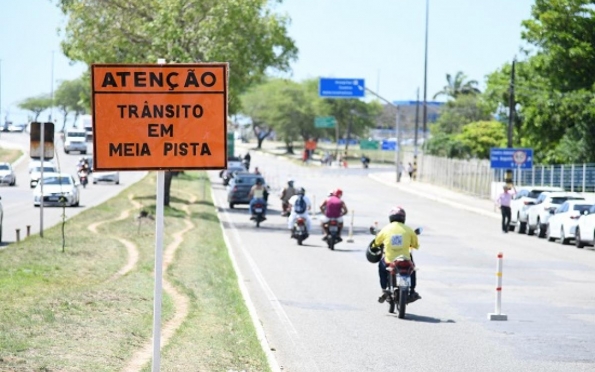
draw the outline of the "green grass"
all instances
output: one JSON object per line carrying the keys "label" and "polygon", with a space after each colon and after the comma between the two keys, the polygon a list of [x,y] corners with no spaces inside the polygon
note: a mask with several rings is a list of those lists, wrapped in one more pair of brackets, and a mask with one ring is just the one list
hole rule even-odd
{"label": "green grass", "polygon": [[[152,174],[116,197],[67,221],[66,226],[66,246],[63,254],[59,225],[44,232],[44,238],[32,236],[0,252],[0,371],[121,371],[135,352],[151,338],[153,312],[154,220],[144,219],[140,226],[136,217],[141,209],[132,209],[128,218],[103,224],[98,227],[99,235],[87,230],[88,225],[98,221],[116,219],[123,210],[134,208],[129,195],[142,204],[141,208],[154,215],[155,201],[155,178]],[[186,219],[190,218],[195,227],[186,233],[172,264],[164,275],[179,291],[190,299],[189,315],[161,353],[162,371],[224,371],[228,370],[269,371],[268,366],[237,285],[237,279],[228,256],[215,210],[209,195],[203,201],[198,172],[188,172],[172,181],[171,206],[165,209],[165,225],[164,250],[172,240],[172,234],[184,228]],[[127,252],[118,238],[128,239],[137,246],[140,254],[137,266],[126,275],[115,280],[109,279],[127,262]],[[163,292],[163,326],[174,314],[172,299]],[[143,370],[150,371],[150,362]],[[197,199],[191,204],[192,194]]]}
{"label": "green grass", "polygon": [[21,150],[16,149],[12,149],[0,148],[0,162],[5,162],[12,163],[14,162],[23,154]]}

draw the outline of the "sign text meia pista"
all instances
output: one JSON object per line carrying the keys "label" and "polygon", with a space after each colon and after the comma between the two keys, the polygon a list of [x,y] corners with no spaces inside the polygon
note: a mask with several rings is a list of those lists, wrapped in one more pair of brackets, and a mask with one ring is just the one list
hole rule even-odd
{"label": "sign text meia pista", "polygon": [[226,167],[227,123],[227,87],[228,65],[224,63],[203,64],[123,65],[98,64],[92,65],[94,166],[95,170],[152,170],[175,169],[220,169]]}

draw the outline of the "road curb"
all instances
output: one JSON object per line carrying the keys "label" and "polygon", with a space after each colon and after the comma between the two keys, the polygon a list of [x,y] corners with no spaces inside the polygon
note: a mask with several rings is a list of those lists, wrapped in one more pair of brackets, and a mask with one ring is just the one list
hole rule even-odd
{"label": "road curb", "polygon": [[384,180],[376,175],[372,174],[368,174],[369,177],[376,181],[384,184],[398,189],[405,192],[418,196],[445,204],[459,209],[468,211],[499,220],[502,217],[496,213],[483,210],[478,208],[472,207],[459,203],[451,201],[447,199],[434,196],[418,191],[406,188]]}
{"label": "road curb", "polygon": [[281,372],[281,369],[275,357],[272,352],[263,327],[258,316],[256,309],[249,294],[248,290],[244,283],[245,279],[241,273],[234,253],[232,249],[230,240],[226,233],[223,223],[222,214],[217,208],[224,208],[218,205],[212,186],[211,189],[211,197],[217,213],[221,230],[231,262],[237,277],[237,282],[241,293],[249,313],[256,332],[257,338],[266,356],[270,368],[272,372]]}

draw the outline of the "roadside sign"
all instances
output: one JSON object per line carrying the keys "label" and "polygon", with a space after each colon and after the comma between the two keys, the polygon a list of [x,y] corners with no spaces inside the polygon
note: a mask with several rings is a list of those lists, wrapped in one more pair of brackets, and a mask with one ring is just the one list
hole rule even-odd
{"label": "roadside sign", "polygon": [[531,169],[533,165],[533,149],[527,148],[492,148],[490,151],[490,165],[492,169],[513,169],[517,168],[526,169]]}
{"label": "roadside sign", "polygon": [[319,78],[319,96],[325,98],[363,98],[365,95],[365,83],[364,79],[344,78],[336,79],[338,78]]}
{"label": "roadside sign", "polygon": [[227,133],[227,157],[234,157],[235,153],[235,134],[233,133]]}
{"label": "roadside sign", "polygon": [[396,151],[397,147],[396,142],[397,141],[383,140],[381,144],[381,149],[385,151]]}
{"label": "roadside sign", "polygon": [[194,64],[92,64],[92,74],[94,170],[146,170],[225,169],[227,164],[227,95],[228,63],[198,63]]}
{"label": "roadside sign", "polygon": [[[42,155],[41,140],[41,122],[31,122],[30,129],[30,157],[33,159],[41,159]],[[44,124],[44,128],[43,155],[44,159],[50,160],[54,158],[54,134],[55,128],[54,123],[48,122]]]}
{"label": "roadside sign", "polygon": [[336,124],[336,120],[335,117],[331,116],[326,116],[328,117],[316,117],[314,122],[315,126],[315,128],[335,128]]}
{"label": "roadside sign", "polygon": [[360,148],[362,150],[378,150],[379,148],[379,141],[369,140],[360,140],[360,144],[359,142]]}

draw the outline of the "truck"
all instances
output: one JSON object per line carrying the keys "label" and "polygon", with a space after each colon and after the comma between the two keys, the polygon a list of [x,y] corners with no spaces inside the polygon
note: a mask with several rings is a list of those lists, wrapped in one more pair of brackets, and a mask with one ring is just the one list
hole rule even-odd
{"label": "truck", "polygon": [[77,128],[82,129],[84,129],[86,133],[86,141],[91,141],[93,138],[93,128],[92,115],[81,115],[78,120],[77,127]]}

